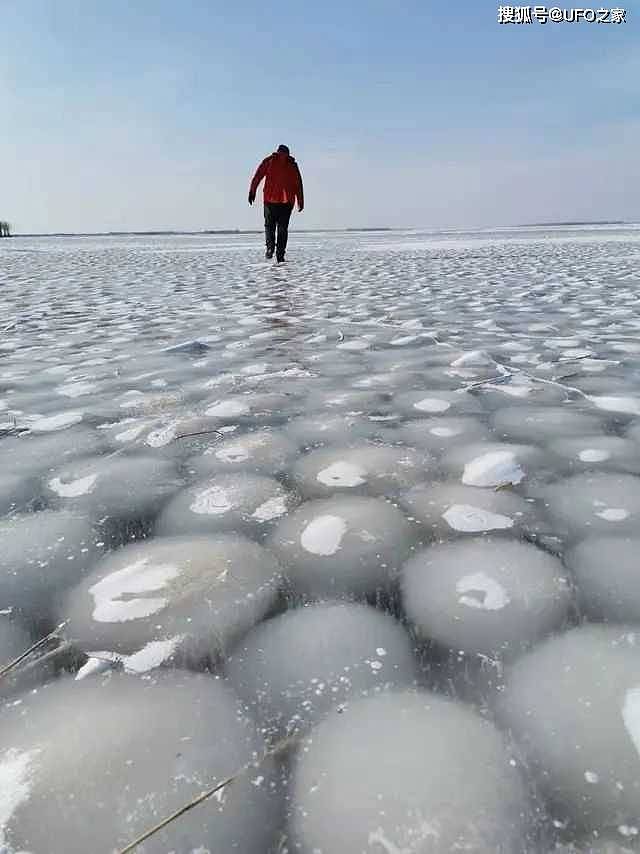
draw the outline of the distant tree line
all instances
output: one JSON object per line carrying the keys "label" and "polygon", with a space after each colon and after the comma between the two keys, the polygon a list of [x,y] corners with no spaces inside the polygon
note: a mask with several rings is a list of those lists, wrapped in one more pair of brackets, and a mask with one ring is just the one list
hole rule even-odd
{"label": "distant tree line", "polygon": [[0,237],[10,237],[11,235],[10,231],[11,227],[9,222],[4,221],[0,221]]}

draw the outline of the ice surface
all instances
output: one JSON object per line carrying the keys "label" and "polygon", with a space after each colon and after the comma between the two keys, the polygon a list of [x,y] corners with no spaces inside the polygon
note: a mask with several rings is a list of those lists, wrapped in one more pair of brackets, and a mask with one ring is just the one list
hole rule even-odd
{"label": "ice surface", "polygon": [[640,536],[631,537],[613,536],[588,536],[566,553],[565,561],[575,577],[580,604],[584,612],[594,619],[616,622],[640,622]]}
{"label": "ice surface", "polygon": [[[350,703],[343,714],[330,716],[313,730],[303,751],[299,752],[293,771],[293,801],[290,818],[292,841],[306,854],[319,850],[327,854],[359,854],[364,851],[391,854],[428,851],[437,854],[458,850],[520,852],[532,825],[532,816],[521,774],[496,728],[466,708],[429,693],[398,692]],[[346,809],[344,804],[357,804],[357,809]]]}
{"label": "ice surface", "polygon": [[85,508],[96,517],[103,515],[121,518],[145,518],[157,512],[164,502],[178,490],[182,482],[177,468],[171,461],[140,455],[133,457],[99,457],[86,459],[55,470],[46,479],[44,494],[50,505],[54,507]]}
{"label": "ice surface", "polygon": [[603,473],[587,473],[564,479],[540,489],[537,493],[547,504],[549,515],[557,526],[558,531],[581,537],[591,534],[632,533],[637,531],[640,520],[640,479],[632,475]]}
{"label": "ice surface", "polygon": [[503,408],[494,413],[493,422],[496,433],[501,437],[518,442],[543,442],[547,440],[578,435],[598,434],[603,431],[602,421],[596,415],[567,407],[531,407],[516,406]]}
{"label": "ice surface", "polygon": [[[59,611],[70,621],[70,629],[79,646],[87,653],[105,651],[132,656],[154,644],[175,641],[166,646],[166,659],[193,664],[215,660],[244,632],[265,615],[275,600],[281,579],[280,567],[274,557],[256,544],[236,535],[222,535],[217,537],[167,537],[129,545],[105,557],[87,577],[68,594]],[[149,657],[153,666],[162,662],[153,654]]]}
{"label": "ice surface", "polygon": [[226,666],[230,681],[253,715],[259,719],[271,739],[277,739],[318,722],[332,710],[343,709],[350,700],[394,686],[408,687],[415,678],[415,666],[409,635],[393,618],[365,605],[338,603],[323,603],[291,610],[257,626],[233,649]]}
{"label": "ice surface", "polygon": [[84,573],[100,556],[101,550],[99,535],[85,517],[64,511],[45,510],[37,513],[19,513],[0,519],[0,601],[3,609],[12,608],[30,620],[41,620],[51,615],[54,600],[61,592],[81,578]]}
{"label": "ice surface", "polygon": [[305,498],[322,498],[338,492],[347,492],[354,494],[388,495],[427,479],[433,466],[430,456],[409,448],[385,447],[372,444],[349,447],[333,447],[314,450],[302,457],[293,467],[293,479]]}
{"label": "ice surface", "polygon": [[300,499],[274,478],[238,472],[240,473],[212,475],[183,490],[169,503],[158,517],[155,530],[158,535],[228,531],[241,532],[249,536],[263,537],[278,520],[292,510]]}
{"label": "ice surface", "polygon": [[[6,703],[0,714],[0,801],[1,841],[8,851],[35,854],[68,854],[72,851],[116,851],[207,788],[253,760],[264,747],[253,725],[241,716],[236,697],[211,677],[176,672],[148,681],[116,673],[105,679],[96,676],[79,681],[64,680],[22,697],[20,703]],[[143,846],[149,852],[241,849],[251,854],[267,851],[275,834],[278,798],[273,786],[276,778],[274,766],[266,761],[259,769],[265,784],[256,788],[246,775],[224,791],[224,797],[183,818]]]}
{"label": "ice surface", "polygon": [[499,487],[519,484],[526,479],[545,478],[547,474],[546,465],[554,465],[537,446],[493,442],[479,443],[475,441],[472,445],[460,444],[447,451],[442,458],[441,465],[445,471],[459,478],[462,484],[474,487]]}
{"label": "ice surface", "polygon": [[282,472],[297,454],[297,448],[295,444],[284,437],[271,431],[256,431],[237,437],[231,436],[210,447],[201,455],[190,458],[187,462],[187,467],[203,477],[211,473],[244,470],[254,473],[266,473],[270,474]]}
{"label": "ice surface", "polygon": [[387,589],[414,537],[410,523],[396,507],[380,499],[338,496],[328,499],[306,502],[278,524],[268,543],[279,557],[294,591],[305,596],[318,597],[347,595],[354,596],[374,595],[378,589]]}
{"label": "ice surface", "polygon": [[400,497],[399,502],[410,514],[424,525],[435,540],[449,539],[462,535],[502,531],[511,535],[519,535],[536,525],[536,513],[534,504],[507,490],[488,490],[451,483],[440,483],[427,486],[417,486],[409,490]]}
{"label": "ice surface", "polygon": [[[568,624],[638,622],[635,577],[640,490],[639,228],[611,226],[442,232],[293,234],[286,267],[263,263],[260,236],[15,238],[0,245],[0,609],[29,633],[16,638],[10,654],[72,615],[65,637],[91,655],[72,654],[83,684],[99,678],[96,670],[123,669],[145,685],[188,668],[210,668],[223,679],[226,653],[283,626],[284,652],[273,639],[273,696],[283,697],[278,675],[314,684],[313,710],[328,696],[313,668],[370,636],[350,629],[354,610],[311,626],[313,616],[339,605],[300,606],[326,597],[365,599],[385,625],[416,639],[418,596],[400,595],[401,566],[414,560],[417,589],[435,587],[424,603],[428,623],[411,653],[421,684],[492,713],[491,692],[502,692],[506,660]],[[363,754],[398,799],[371,813],[355,850],[380,854],[438,849],[435,826],[448,804],[412,800],[417,776],[399,725],[387,734],[363,736]],[[624,761],[613,734],[609,769],[585,761],[564,789],[545,784],[540,818],[550,837],[491,837],[479,850],[549,854],[557,843],[586,852],[591,841],[638,845],[640,817],[629,808],[613,813],[594,811],[586,833],[565,821],[583,795],[623,781]],[[208,805],[184,817],[185,838],[158,842],[159,850],[202,854],[215,850],[296,850],[275,804],[268,817],[280,825],[276,840],[245,842],[241,829],[222,839],[188,835],[209,822]],[[0,817],[19,815],[29,784],[33,745],[9,737]],[[546,670],[536,676],[546,703],[565,712],[605,682],[585,666],[570,692],[545,690]],[[608,704],[619,709],[628,752],[635,751],[636,689],[634,684],[608,692]],[[492,795],[481,783],[485,758],[469,746],[471,788],[457,781],[468,816]],[[62,795],[63,808],[43,814],[42,832],[71,850],[60,824],[84,820]],[[335,801],[340,815],[324,825],[338,828],[358,814],[359,781]],[[393,651],[381,642],[365,673],[378,688]],[[126,768],[112,751],[109,794],[126,791]],[[446,777],[447,763],[437,756],[420,762],[422,778]],[[464,547],[440,576],[421,562]],[[137,736],[154,751],[155,716],[145,714]],[[74,756],[77,709],[66,716],[65,745]],[[448,744],[466,727],[456,716],[441,728]],[[54,678],[54,666],[31,672],[33,689]],[[222,532],[236,541],[235,551],[205,546]],[[327,724],[348,714],[353,696],[329,711]],[[8,840],[11,848],[38,854],[35,843]],[[97,779],[106,765],[87,761],[87,779]],[[173,791],[170,773],[148,793]],[[269,775],[256,770],[251,789],[269,785]],[[540,731],[553,736],[553,716],[541,716]],[[430,813],[406,819],[417,802],[429,805]],[[558,736],[570,747],[574,730],[569,724]],[[571,580],[552,595],[551,577]],[[110,833],[100,850],[118,850]],[[460,802],[443,788],[454,814]],[[607,731],[607,710],[597,715]]]}
{"label": "ice surface", "polygon": [[[640,659],[638,655],[639,636],[633,626],[608,627],[588,625],[548,640],[514,664],[499,702],[500,717],[510,728],[524,749],[540,783],[553,801],[559,821],[571,820],[586,830],[634,826],[637,822],[637,783],[640,773]],[[597,774],[598,783],[590,782],[584,772]]]}
{"label": "ice surface", "polygon": [[490,541],[477,537],[464,542],[431,546],[419,552],[407,561],[402,570],[402,592],[405,611],[422,638],[435,640],[444,647],[493,657],[512,654],[562,625],[569,605],[569,585],[561,561],[527,543]]}

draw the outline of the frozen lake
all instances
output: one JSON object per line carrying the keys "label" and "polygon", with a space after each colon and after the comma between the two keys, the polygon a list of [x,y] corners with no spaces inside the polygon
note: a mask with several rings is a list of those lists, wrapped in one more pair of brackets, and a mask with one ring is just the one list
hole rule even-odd
{"label": "frozen lake", "polygon": [[114,853],[208,787],[243,769],[238,779],[137,848],[147,854],[283,854],[426,854],[459,851],[535,854],[640,851],[640,226],[573,226],[445,232],[291,233],[287,265],[265,262],[261,236],[17,238],[0,242],[0,662],[9,661],[64,621],[59,636],[0,681],[0,854]]}

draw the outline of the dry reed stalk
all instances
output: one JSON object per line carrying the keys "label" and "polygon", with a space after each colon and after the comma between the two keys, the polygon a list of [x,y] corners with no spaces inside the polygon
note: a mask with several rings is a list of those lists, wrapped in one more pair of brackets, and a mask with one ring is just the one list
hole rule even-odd
{"label": "dry reed stalk", "polygon": [[16,667],[32,653],[44,645],[50,640],[57,637],[57,633],[63,629],[68,624],[68,620],[60,624],[50,633],[35,643],[19,656],[12,661],[0,668],[0,679]]}
{"label": "dry reed stalk", "polygon": [[146,831],[118,852],[118,854],[129,854],[150,837],[166,827],[175,820],[201,803],[209,799],[249,771],[260,767],[264,761],[279,754],[298,741],[301,736],[288,736],[275,743],[274,747],[264,753],[260,759],[246,764],[229,776],[210,788],[204,791],[154,826]]}

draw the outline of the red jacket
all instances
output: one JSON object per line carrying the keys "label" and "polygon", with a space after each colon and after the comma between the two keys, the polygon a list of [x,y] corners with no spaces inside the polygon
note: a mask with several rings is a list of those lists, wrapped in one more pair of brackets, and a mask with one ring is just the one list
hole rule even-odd
{"label": "red jacket", "polygon": [[264,159],[258,167],[251,182],[250,189],[250,194],[254,196],[262,179],[265,178],[264,193],[264,203],[287,203],[293,205],[296,200],[300,208],[304,207],[304,199],[302,177],[295,159],[288,154],[275,152]]}

